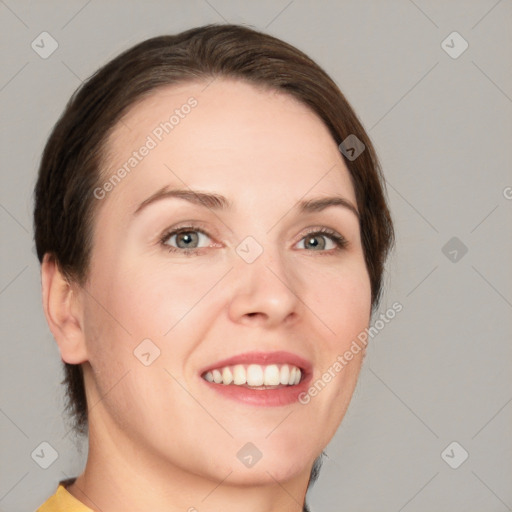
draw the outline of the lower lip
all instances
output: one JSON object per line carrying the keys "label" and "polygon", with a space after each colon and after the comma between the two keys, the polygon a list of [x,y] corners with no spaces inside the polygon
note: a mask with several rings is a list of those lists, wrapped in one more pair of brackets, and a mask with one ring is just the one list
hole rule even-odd
{"label": "lower lip", "polygon": [[269,407],[289,405],[298,401],[299,397],[302,393],[307,391],[311,375],[304,378],[299,384],[291,386],[285,386],[278,388],[261,390],[248,388],[244,386],[217,384],[208,381],[200,377],[203,382],[210,388],[226,398],[250,405]]}

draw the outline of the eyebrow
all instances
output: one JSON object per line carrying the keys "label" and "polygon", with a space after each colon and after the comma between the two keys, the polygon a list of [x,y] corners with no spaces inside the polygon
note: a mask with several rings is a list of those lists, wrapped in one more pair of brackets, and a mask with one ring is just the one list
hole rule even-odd
{"label": "eyebrow", "polygon": [[[188,189],[169,189],[165,186],[147,198],[138,206],[133,215],[137,215],[145,208],[149,205],[164,199],[175,198],[185,200],[193,204],[215,210],[229,210],[234,205],[226,197],[219,194],[201,192]],[[322,211],[329,207],[335,206],[342,207],[351,211],[359,219],[360,217],[357,208],[348,200],[340,196],[329,196],[301,201],[294,207],[302,213],[312,213]]]}

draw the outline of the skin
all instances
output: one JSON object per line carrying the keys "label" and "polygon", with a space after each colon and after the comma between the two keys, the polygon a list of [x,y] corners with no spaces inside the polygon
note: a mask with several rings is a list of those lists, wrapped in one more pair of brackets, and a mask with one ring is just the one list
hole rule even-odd
{"label": "skin", "polygon": [[[83,365],[89,410],[89,455],[85,470],[68,490],[88,507],[105,512],[132,511],[239,511],[241,505],[246,512],[301,511],[312,464],[335,434],[352,397],[365,351],[361,351],[308,403],[266,408],[232,401],[207,388],[198,371],[211,363],[248,351],[288,350],[312,362],[314,383],[370,322],[371,292],[356,215],[348,209],[334,206],[311,214],[298,213],[293,209],[298,200],[337,195],[357,205],[350,176],[334,140],[321,120],[309,108],[286,94],[266,91],[240,81],[217,78],[212,84],[190,83],[160,89],[130,110],[108,141],[110,156],[104,176],[107,180],[143,143],[155,127],[194,95],[199,104],[104,198],[97,201],[90,274],[84,289],[66,281],[49,257],[42,266],[43,302],[46,316],[64,362]],[[165,185],[223,194],[234,204],[231,210],[215,211],[176,198],[157,201],[133,215],[139,204]],[[208,235],[199,235],[200,253],[194,256],[168,252],[169,245],[177,246],[177,238],[159,244],[159,238],[168,228],[195,220]],[[345,236],[349,246],[338,250],[330,238],[317,234],[320,249],[306,245],[308,228],[328,227]],[[236,253],[236,246],[248,235],[261,245],[263,253],[250,265]],[[160,357],[147,367],[132,352],[147,337],[160,349]],[[264,457],[248,469],[235,456],[247,441],[256,445]]]}

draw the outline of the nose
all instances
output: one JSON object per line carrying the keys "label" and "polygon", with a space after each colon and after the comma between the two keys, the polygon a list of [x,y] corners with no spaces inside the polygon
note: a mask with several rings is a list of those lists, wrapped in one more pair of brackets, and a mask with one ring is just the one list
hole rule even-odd
{"label": "nose", "polygon": [[232,321],[247,325],[258,325],[268,327],[276,326],[284,323],[289,324],[297,320],[300,315],[300,310],[302,303],[295,288],[297,287],[297,279],[290,265],[275,251],[266,248],[260,256],[253,262],[249,263],[237,255],[238,259],[235,264],[235,271],[231,273],[232,284],[231,288],[232,292],[229,307],[229,316]]}

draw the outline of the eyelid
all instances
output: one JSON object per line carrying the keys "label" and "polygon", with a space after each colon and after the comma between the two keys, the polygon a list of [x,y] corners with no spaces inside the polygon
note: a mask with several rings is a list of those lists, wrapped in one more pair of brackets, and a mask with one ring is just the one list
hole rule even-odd
{"label": "eyelid", "polygon": [[[206,228],[202,227],[201,222],[184,222],[186,223],[176,225],[166,229],[159,238],[159,242],[163,244],[168,241],[170,237],[180,233],[181,232],[192,231],[196,231],[206,236],[211,239],[213,238]],[[204,249],[202,248],[198,249],[195,250]]]}

